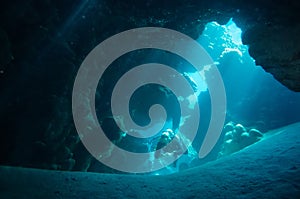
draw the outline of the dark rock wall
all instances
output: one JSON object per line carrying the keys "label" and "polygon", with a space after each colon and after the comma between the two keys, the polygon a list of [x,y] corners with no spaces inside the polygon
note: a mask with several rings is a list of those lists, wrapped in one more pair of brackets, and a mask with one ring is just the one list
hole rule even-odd
{"label": "dark rock wall", "polygon": [[74,79],[76,72],[84,58],[93,47],[110,36],[124,30],[145,26],[158,26],[170,28],[180,31],[196,39],[203,29],[205,24],[211,21],[216,21],[220,24],[226,23],[231,17],[244,32],[243,42],[249,46],[249,51],[258,64],[289,88],[295,91],[300,91],[300,41],[299,37],[300,33],[299,16],[300,4],[298,0],[282,1],[250,1],[246,2],[233,0],[224,2],[208,0],[196,1],[189,0],[185,1],[149,0],[145,1],[133,0],[124,1],[120,0],[63,0],[30,0],[26,1],[16,0],[9,0],[0,3],[0,100],[0,127],[2,137],[0,143],[0,163],[4,164],[56,169],[74,170],[86,170],[89,166],[90,159],[88,154],[79,142],[72,120],[71,109],[71,93]]}
{"label": "dark rock wall", "polygon": [[277,80],[290,89],[299,92],[300,88],[300,40],[299,36],[300,28],[300,18],[299,13],[300,5],[299,1],[274,1],[267,5],[265,9],[257,9],[261,19],[245,30],[243,37],[243,43],[250,46],[249,53],[256,61],[256,65],[261,65],[266,71],[272,74]]}

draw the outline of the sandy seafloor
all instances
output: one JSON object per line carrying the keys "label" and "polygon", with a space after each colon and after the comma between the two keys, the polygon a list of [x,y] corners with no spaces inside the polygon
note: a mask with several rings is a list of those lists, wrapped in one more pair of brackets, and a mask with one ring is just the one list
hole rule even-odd
{"label": "sandy seafloor", "polygon": [[171,175],[163,176],[133,175],[106,174],[82,172],[73,172],[53,171],[2,166],[0,168],[0,199],[25,198],[37,198],[41,199],[66,198],[94,199],[101,198],[201,198],[300,198],[300,122],[269,132],[265,139],[236,153],[213,162],[208,163],[195,168]]}

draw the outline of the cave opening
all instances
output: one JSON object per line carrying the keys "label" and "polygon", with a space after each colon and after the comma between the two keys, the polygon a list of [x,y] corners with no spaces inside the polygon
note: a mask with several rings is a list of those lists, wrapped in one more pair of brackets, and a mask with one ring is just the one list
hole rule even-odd
{"label": "cave opening", "polygon": [[[197,99],[199,101],[202,116],[199,123],[200,127],[194,140],[190,141],[190,145],[186,153],[185,153],[173,163],[160,170],[147,173],[150,175],[164,175],[183,171],[217,159],[221,157],[238,151],[262,139],[263,133],[275,128],[295,122],[299,119],[297,116],[298,107],[297,102],[300,96],[290,91],[280,84],[269,74],[264,71],[260,66],[256,66],[254,60],[249,54],[247,46],[242,44],[242,30],[238,28],[233,19],[230,19],[225,25],[221,25],[216,22],[207,23],[202,33],[198,38],[197,41],[210,55],[221,74],[226,91],[227,99],[227,105],[225,126],[220,138],[209,155],[202,159],[198,159],[198,152],[200,149],[210,121],[211,101],[209,98],[209,92],[203,75],[201,76],[198,71],[191,70],[187,63],[172,57],[164,58],[165,54],[161,55],[161,52],[153,51],[146,53],[147,57],[143,57],[144,62],[151,61],[156,59],[164,63],[172,60],[189,82],[198,86],[195,92],[198,99],[191,97],[186,99],[189,103],[192,110]],[[133,118],[141,124],[149,124],[148,111],[152,103],[161,103],[169,107],[167,110],[171,111],[175,116],[170,118],[163,124],[156,124],[147,131],[156,131],[157,126],[163,126],[159,133],[147,139],[138,140],[121,131],[122,137],[116,144],[120,147],[133,152],[151,152],[155,151],[161,137],[165,134],[175,131],[176,128],[186,124],[173,120],[181,116],[178,111],[174,111],[178,105],[172,98],[172,94],[166,88],[155,85],[150,86],[139,89],[139,92],[135,92],[133,99],[137,99],[130,102],[130,113]],[[293,100],[294,104],[290,104],[280,110],[273,107],[284,101],[283,96]],[[89,167],[88,171],[97,172],[103,172],[103,165],[96,161]],[[247,138],[234,143],[234,136],[228,128],[235,131],[242,131],[238,134]],[[278,113],[282,111],[289,112],[290,118],[283,117]],[[151,93],[156,96],[152,100],[150,96],[147,100],[143,98],[147,93]],[[137,53],[118,62],[126,62]],[[268,99],[272,96],[273,103],[262,99]],[[209,68],[203,68],[200,74],[210,69]],[[107,123],[106,129],[111,129],[111,124]],[[165,94],[168,100],[157,100],[164,97]],[[118,118],[119,122],[123,123],[122,118]],[[286,94],[278,97],[278,93]],[[151,162],[154,157],[148,157]],[[144,132],[136,132],[141,135]],[[184,100],[179,97],[177,100]],[[117,129],[116,133],[121,133]]]}

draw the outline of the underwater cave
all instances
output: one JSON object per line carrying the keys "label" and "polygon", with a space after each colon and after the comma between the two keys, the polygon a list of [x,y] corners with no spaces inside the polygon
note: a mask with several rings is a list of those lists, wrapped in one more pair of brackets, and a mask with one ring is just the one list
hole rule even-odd
{"label": "underwater cave", "polygon": [[32,0],[26,1],[14,0],[0,2],[0,129],[1,133],[0,148],[0,198],[212,198],[300,198],[300,30],[299,1],[293,0],[284,1],[272,0],[243,2],[239,1],[175,0],[125,0]]}

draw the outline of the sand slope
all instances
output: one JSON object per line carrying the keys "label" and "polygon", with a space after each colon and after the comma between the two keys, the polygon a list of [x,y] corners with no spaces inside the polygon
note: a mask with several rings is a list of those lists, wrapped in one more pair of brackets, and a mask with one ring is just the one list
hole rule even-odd
{"label": "sand slope", "polygon": [[272,131],[269,137],[235,154],[184,172],[167,176],[118,175],[90,173],[52,171],[33,169],[6,167],[0,167],[0,199],[13,198],[78,198],[82,199],[89,198],[200,198],[300,198],[300,122],[286,127]]}

